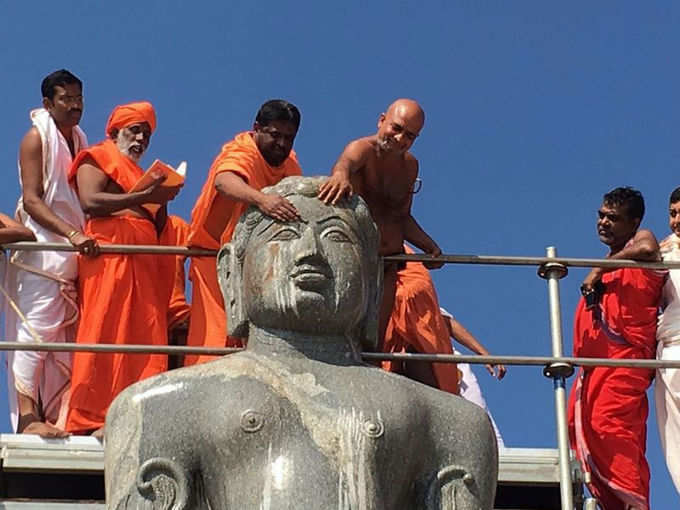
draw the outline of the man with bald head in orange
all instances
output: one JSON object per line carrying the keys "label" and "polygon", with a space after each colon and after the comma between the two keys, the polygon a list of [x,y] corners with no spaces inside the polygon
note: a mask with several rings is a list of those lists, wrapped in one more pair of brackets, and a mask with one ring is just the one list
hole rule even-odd
{"label": "man with bald head in orange", "polygon": [[[334,165],[330,179],[320,188],[319,198],[327,203],[334,203],[356,192],[366,201],[380,232],[380,254],[384,256],[412,252],[404,243],[408,243],[435,257],[441,254],[440,248],[418,224],[411,214],[412,199],[419,168],[417,160],[409,151],[424,125],[425,113],[416,101],[409,99],[398,99],[388,107],[387,111],[379,116],[377,133],[350,142]],[[452,353],[446,326],[440,314],[438,300],[427,268],[440,268],[441,262],[434,261],[426,264],[427,269],[422,263],[386,263],[384,270],[384,288],[379,325],[379,336],[383,352]],[[439,364],[383,362],[383,368],[404,374],[422,382],[453,393],[459,392],[456,365]]]}
{"label": "man with bald head in orange", "polygon": [[[100,244],[129,244],[150,245],[159,244],[158,240],[167,220],[167,202],[175,197],[181,187],[162,186],[163,176],[158,176],[147,189],[131,191],[145,171],[137,164],[148,147],[151,135],[156,127],[155,111],[149,102],[137,102],[116,107],[110,115],[106,128],[108,139],[79,153],[72,165],[69,177],[78,194],[83,209],[88,217],[85,232]],[[164,267],[154,255],[128,255],[102,254],[96,257],[81,257],[79,261],[79,278],[81,319],[75,342],[111,344],[142,343],[153,345],[167,345],[167,311],[171,289],[161,284],[168,279]],[[69,432],[81,434],[94,432],[100,435],[108,407],[117,394],[132,383],[167,370],[167,356],[138,354],[100,354],[78,351],[73,358],[72,391],[66,427]]]}

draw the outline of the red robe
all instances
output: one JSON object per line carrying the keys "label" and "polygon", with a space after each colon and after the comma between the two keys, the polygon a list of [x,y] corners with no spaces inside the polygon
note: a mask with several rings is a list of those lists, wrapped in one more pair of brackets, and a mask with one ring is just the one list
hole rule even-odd
{"label": "red robe", "polygon": [[[644,510],[649,510],[649,467],[645,458],[648,405],[646,391],[652,381],[654,370],[632,368],[588,367],[581,369],[573,386],[569,402],[569,424],[571,444],[584,470],[591,473],[590,491],[598,499],[602,510],[624,510],[628,504]],[[603,274],[602,280],[606,289],[599,305],[591,310],[586,310],[584,299],[579,301],[574,322],[574,356],[620,359],[655,359],[657,310],[665,277],[662,272],[625,268]]]}
{"label": "red robe", "polygon": [[[80,320],[76,339],[78,343],[167,345],[167,311],[170,289],[158,282],[167,281],[169,276],[162,274],[156,255],[131,255],[103,254],[96,257],[79,257],[79,280]],[[129,385],[167,370],[167,355],[76,352],[73,358],[72,391],[66,427],[69,432],[84,433],[103,427],[107,409],[116,396]],[[155,226],[150,220],[127,216],[111,216],[88,219],[84,233],[96,239],[99,244],[159,244]],[[106,141],[81,152],[74,161],[69,176],[74,184],[78,167],[87,156],[91,157],[102,171],[125,190],[130,190],[144,172],[132,160],[121,154],[113,142]]]}

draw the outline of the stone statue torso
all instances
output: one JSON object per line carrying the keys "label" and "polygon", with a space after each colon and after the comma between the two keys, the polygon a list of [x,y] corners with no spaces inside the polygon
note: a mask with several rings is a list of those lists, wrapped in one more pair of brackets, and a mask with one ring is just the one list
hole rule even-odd
{"label": "stone statue torso", "polygon": [[[494,437],[477,437],[479,413],[468,414],[468,407],[455,414],[455,422],[442,422],[442,416],[451,417],[451,401],[462,404],[462,400],[394,375],[361,365],[338,366],[311,360],[255,355],[245,352],[204,365],[168,373],[136,385],[128,396],[129,408],[117,405],[111,425],[128,430],[127,444],[113,445],[120,450],[116,488],[108,486],[111,509],[139,509],[145,500],[183,501],[185,506],[160,506],[152,508],[320,510],[381,510],[447,508],[477,508],[478,492],[493,491],[474,470],[480,453],[465,450],[470,441],[486,441],[488,453],[495,452]],[[446,488],[452,504],[469,501],[470,506],[442,506],[441,484]],[[127,484],[120,484],[124,472],[129,472]],[[184,393],[187,387],[193,388],[189,401]],[[171,412],[181,403],[182,414]],[[144,496],[144,483],[151,487]],[[341,392],[332,389],[345,386]]]}

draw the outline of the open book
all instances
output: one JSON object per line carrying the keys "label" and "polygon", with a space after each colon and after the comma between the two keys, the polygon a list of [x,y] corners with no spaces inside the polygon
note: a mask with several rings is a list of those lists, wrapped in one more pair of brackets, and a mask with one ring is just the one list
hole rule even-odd
{"label": "open book", "polygon": [[[166,177],[160,186],[172,187],[180,185],[184,183],[186,176],[187,165],[186,161],[182,161],[176,169],[161,161],[156,159],[150,166],[139,180],[135,184],[129,192],[134,192],[144,190],[150,186],[158,175],[162,175]],[[149,204],[142,206],[155,215],[160,206],[160,204]]]}

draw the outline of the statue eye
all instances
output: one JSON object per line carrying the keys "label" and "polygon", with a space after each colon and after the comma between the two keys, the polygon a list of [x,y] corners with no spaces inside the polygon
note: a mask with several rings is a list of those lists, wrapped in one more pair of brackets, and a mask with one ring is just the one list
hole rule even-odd
{"label": "statue eye", "polygon": [[324,234],[324,238],[334,242],[343,243],[351,243],[352,241],[350,237],[342,231],[338,229],[330,229]]}
{"label": "statue eye", "polygon": [[288,241],[300,238],[300,236],[298,232],[290,228],[283,228],[275,233],[270,237],[269,241]]}

